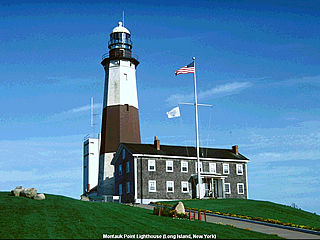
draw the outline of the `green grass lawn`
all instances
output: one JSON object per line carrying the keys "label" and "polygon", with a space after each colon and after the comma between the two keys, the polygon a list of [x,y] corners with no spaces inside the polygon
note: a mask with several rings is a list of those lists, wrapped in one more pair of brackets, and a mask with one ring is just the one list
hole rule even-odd
{"label": "green grass lawn", "polygon": [[66,197],[46,194],[46,200],[40,201],[19,197],[9,196],[9,192],[0,192],[0,238],[102,238],[102,234],[209,234],[216,234],[218,238],[230,238],[255,239],[277,238],[275,235],[269,235],[222,225],[203,222],[191,222],[188,220],[182,220],[152,215],[150,210],[113,203],[104,203],[84,202]]}
{"label": "green grass lawn", "polygon": [[[182,201],[186,207],[202,209],[210,210],[214,212],[220,212],[243,215],[254,217],[260,217],[266,219],[270,218],[284,222],[290,222],[295,224],[304,225],[308,225],[312,227],[320,227],[320,216],[312,213],[297,209],[291,207],[270,202],[266,201],[249,200],[241,199],[206,199],[198,200],[186,200]],[[170,204],[174,204],[178,201],[172,202],[165,202]]]}

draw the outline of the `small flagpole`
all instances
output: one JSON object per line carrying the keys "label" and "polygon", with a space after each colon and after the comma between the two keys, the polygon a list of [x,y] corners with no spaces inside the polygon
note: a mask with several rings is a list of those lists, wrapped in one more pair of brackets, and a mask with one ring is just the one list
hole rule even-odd
{"label": "small flagpole", "polygon": [[195,113],[196,131],[196,141],[197,159],[197,168],[198,186],[198,194],[197,194],[199,199],[201,199],[201,195],[200,191],[201,187],[200,188],[201,184],[200,169],[199,149],[199,138],[198,121],[198,108],[197,97],[196,80],[196,72],[195,61],[195,57],[193,57],[194,67],[194,88],[195,106]]}

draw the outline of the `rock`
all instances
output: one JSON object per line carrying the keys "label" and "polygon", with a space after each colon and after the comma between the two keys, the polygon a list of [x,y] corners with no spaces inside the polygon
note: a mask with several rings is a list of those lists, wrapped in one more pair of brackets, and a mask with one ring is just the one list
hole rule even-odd
{"label": "rock", "polygon": [[34,199],[39,200],[44,200],[45,199],[45,195],[42,193],[38,194],[36,194],[38,195],[34,197]]}
{"label": "rock", "polygon": [[90,200],[87,196],[83,195],[81,195],[81,201],[90,201]]}
{"label": "rock", "polygon": [[33,199],[34,198],[37,196],[37,190],[34,188],[28,188],[24,189],[24,190],[20,192],[20,196],[22,196]]}
{"label": "rock", "polygon": [[185,209],[184,205],[181,201],[177,203],[173,208],[173,210],[175,210],[178,212],[176,213],[181,213],[185,214]]}
{"label": "rock", "polygon": [[20,196],[20,194],[24,189],[25,188],[21,186],[17,186],[14,190],[11,191],[11,194],[14,196]]}

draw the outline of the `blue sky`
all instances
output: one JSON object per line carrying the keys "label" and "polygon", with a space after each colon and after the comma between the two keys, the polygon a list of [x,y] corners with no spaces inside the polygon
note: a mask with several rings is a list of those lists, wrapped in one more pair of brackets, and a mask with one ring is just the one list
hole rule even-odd
{"label": "blue sky", "polygon": [[319,177],[320,161],[320,66],[320,5],[319,1],[229,1],[161,1],[161,5],[155,1],[67,1],[0,1],[0,100],[2,104],[0,112],[0,190],[7,191],[18,185],[35,186],[42,192],[61,194],[79,199],[82,187],[82,138],[90,132],[90,97],[94,97],[95,105],[95,131],[99,131],[104,81],[104,70],[100,64],[101,56],[108,51],[107,44],[109,34],[122,18],[122,10],[126,13],[125,26],[132,32],[133,52],[139,56],[140,64],[137,69],[137,80],[142,143],[151,143],[156,134],[163,144],[182,145],[194,145],[195,134],[193,109],[189,106],[181,106],[182,118],[168,119],[165,113],[182,101],[187,102],[193,99],[193,74],[174,76],[174,71],[192,61],[192,56],[196,56],[199,102],[213,104],[213,108],[200,107],[200,132],[201,146],[228,148],[235,144],[239,145],[240,152],[252,160],[248,165],[249,197],[253,199],[268,200],[288,205],[294,203],[308,211],[320,213],[320,181]]}

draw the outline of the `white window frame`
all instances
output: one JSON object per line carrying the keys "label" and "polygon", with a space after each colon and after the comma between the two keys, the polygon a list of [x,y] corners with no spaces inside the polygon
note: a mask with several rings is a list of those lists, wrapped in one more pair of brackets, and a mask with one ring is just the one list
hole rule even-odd
{"label": "white window frame", "polygon": [[[156,180],[149,180],[148,182],[148,186],[149,192],[156,192]],[[155,183],[154,184],[155,189],[153,190],[151,190],[150,186],[151,188],[151,183]]]}
{"label": "white window frame", "polygon": [[[173,162],[172,160],[167,160],[166,163],[166,172],[173,172]],[[172,166],[171,164],[172,170],[168,170],[168,168],[169,166],[170,168],[169,163],[172,164]]]}
{"label": "white window frame", "polygon": [[[174,193],[174,181],[166,181],[166,191],[170,193]],[[172,191],[170,191],[168,190],[169,184],[172,184]]]}
{"label": "white window frame", "polygon": [[130,171],[130,163],[128,160],[126,163],[126,173],[129,173]]}
{"label": "white window frame", "polygon": [[[224,186],[225,194],[231,194],[231,188],[230,183],[224,183]],[[228,187],[229,191],[226,191],[226,185],[228,185]]]}
{"label": "white window frame", "polygon": [[[203,171],[203,166],[201,161],[200,163],[200,173],[204,172]],[[197,166],[197,162],[195,162],[195,170],[196,174],[198,170]]]}
{"label": "white window frame", "polygon": [[[245,190],[244,189],[244,184],[242,183],[237,183],[237,188],[238,194],[244,194]],[[242,186],[243,192],[240,193],[239,189],[240,191],[240,186]]]}
{"label": "white window frame", "polygon": [[130,182],[126,182],[126,193],[130,193],[131,191],[131,187],[130,184],[131,186]]}
{"label": "white window frame", "polygon": [[[225,163],[223,165],[223,174],[229,174],[230,170],[229,168],[229,164]],[[225,171],[225,166],[227,166],[227,171]]]}
{"label": "white window frame", "polygon": [[119,164],[118,172],[121,177],[122,174],[122,164]]}
{"label": "white window frame", "polygon": [[[216,173],[216,163],[209,163],[209,171],[210,173]],[[212,170],[212,168],[214,169],[214,171],[211,171]],[[213,167],[212,166],[213,166]]]}
{"label": "white window frame", "polygon": [[[183,172],[187,173],[188,171],[188,161],[181,161],[181,172]],[[183,168],[185,168],[186,167],[186,171],[183,170]],[[186,166],[184,166],[182,165],[186,164]]]}
{"label": "white window frame", "polygon": [[[189,185],[188,181],[181,181],[181,192],[184,193],[188,193],[189,191]],[[187,187],[187,191],[185,191],[183,190],[183,186],[185,183]]]}
{"label": "white window frame", "polygon": [[[156,161],[154,160],[148,160],[148,171],[156,171]],[[154,169],[149,168],[153,165],[154,167]]]}
{"label": "white window frame", "polygon": [[118,188],[119,190],[119,195],[121,196],[123,194],[122,189],[122,184],[119,184]]}
{"label": "white window frame", "polygon": [[[243,175],[243,164],[236,164],[236,174],[239,175]],[[238,167],[241,167],[241,172],[238,171]]]}

